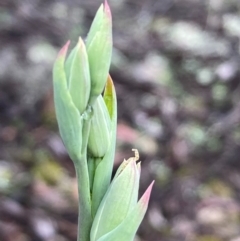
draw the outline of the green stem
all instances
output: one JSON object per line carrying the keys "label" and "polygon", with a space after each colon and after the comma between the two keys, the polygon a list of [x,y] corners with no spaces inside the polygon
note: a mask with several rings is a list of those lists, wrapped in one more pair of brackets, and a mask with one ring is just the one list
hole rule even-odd
{"label": "green stem", "polygon": [[89,108],[86,112],[83,119],[83,127],[82,136],[83,140],[80,158],[79,159],[76,163],[77,163],[75,166],[78,184],[79,203],[78,226],[78,241],[90,241],[90,232],[92,224],[92,213],[91,206],[92,204],[90,190],[90,183],[88,170],[87,157],[87,146],[89,134],[91,123],[91,109]]}
{"label": "green stem", "polygon": [[[87,164],[84,169],[82,164],[78,166],[75,166],[77,176],[78,186],[79,202],[78,200],[79,205],[78,224],[78,241],[90,241],[90,232],[92,223],[91,206],[91,201],[89,184],[89,180],[87,166]],[[82,157],[81,162],[85,162],[86,163],[86,158]]]}
{"label": "green stem", "polygon": [[90,184],[90,193],[92,193],[93,182],[94,178],[95,168],[95,159],[92,157],[88,157],[88,163],[87,161],[88,167],[89,178]]}

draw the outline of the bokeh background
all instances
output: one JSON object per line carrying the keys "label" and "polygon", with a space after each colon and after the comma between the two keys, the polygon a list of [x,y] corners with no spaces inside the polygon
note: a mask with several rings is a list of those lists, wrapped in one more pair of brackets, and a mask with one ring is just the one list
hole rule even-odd
{"label": "bokeh background", "polygon": [[[240,237],[240,74],[239,40],[240,34],[240,0],[109,0],[113,16],[113,27],[114,47],[111,74],[114,80],[118,97],[118,130],[115,169],[123,159],[132,156],[132,148],[138,148],[143,166],[140,193],[141,195],[152,179],[156,179],[148,211],[136,237],[136,241],[239,241]],[[69,38],[75,44],[79,35],[85,37],[95,13],[102,1],[96,0],[0,0],[0,241],[75,241],[77,233],[77,189],[74,168],[68,157],[58,133],[52,97],[52,88],[51,69],[58,50]]]}

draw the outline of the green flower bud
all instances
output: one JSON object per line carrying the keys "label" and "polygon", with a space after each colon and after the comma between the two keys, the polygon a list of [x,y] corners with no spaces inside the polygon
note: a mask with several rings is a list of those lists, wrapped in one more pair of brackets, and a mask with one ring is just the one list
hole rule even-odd
{"label": "green flower bud", "polygon": [[81,155],[82,139],[82,130],[83,122],[81,114],[83,114],[87,107],[90,94],[90,74],[87,54],[85,46],[81,38],[80,37],[78,42],[74,49],[70,53],[66,61],[65,60],[69,44],[69,42],[62,48],[55,63],[53,72],[54,100],[56,108],[56,113],[61,136],[69,154],[74,161]]}
{"label": "green flower bud", "polygon": [[97,12],[93,22],[90,29],[86,42],[88,56],[90,69],[91,81],[91,85],[90,102],[91,104],[96,100],[97,96],[101,94],[104,88],[107,78],[109,71],[112,53],[112,24],[110,8],[105,0],[105,4],[100,6]]}
{"label": "green flower bud", "polygon": [[113,230],[104,235],[96,241],[132,241],[136,240],[134,238],[136,234],[137,230],[140,225],[145,214],[147,209],[149,200],[151,193],[152,187],[154,183],[154,180],[149,186],[141,198],[133,209],[128,213],[126,217],[121,224],[120,224]]}
{"label": "green flower bud", "polygon": [[140,171],[140,164],[136,164],[137,156],[127,160],[121,165],[114,178],[99,207],[95,216],[91,230],[91,241],[123,241],[132,241],[146,211],[151,190],[152,184],[138,203],[137,202],[139,185]]}
{"label": "green flower bud", "polygon": [[87,106],[89,100],[91,83],[90,82],[90,76],[88,58],[84,43],[83,42],[81,38],[79,38],[79,40],[76,46],[71,52],[68,57],[66,61],[65,67],[67,79],[68,87],[70,94],[75,105],[80,112],[82,114],[85,110]]}
{"label": "green flower bud", "polygon": [[104,156],[108,149],[110,143],[110,139],[111,123],[109,114],[106,106],[102,96],[100,94],[96,100],[96,101],[93,106],[93,115],[91,121],[91,125],[88,142],[88,152],[91,157],[100,158]]}
{"label": "green flower bud", "polygon": [[66,75],[64,67],[65,59],[67,51],[69,45],[69,41],[60,51],[54,65],[53,72],[54,101],[55,103],[56,115],[59,127],[60,133],[66,148],[69,154],[73,161],[75,161],[79,158],[80,154],[79,150],[81,150],[82,142],[82,134],[81,136],[82,128],[82,119],[79,112],[74,103],[68,89]]}
{"label": "green flower bud", "polygon": [[115,153],[116,139],[117,116],[117,101],[116,94],[113,82],[109,74],[105,88],[103,97],[111,120],[111,127],[110,144],[108,149],[106,153],[99,163],[96,162],[99,161],[95,159],[95,164],[96,170],[95,168],[94,174],[92,196],[92,213],[93,217],[94,217],[101,202],[110,184]]}

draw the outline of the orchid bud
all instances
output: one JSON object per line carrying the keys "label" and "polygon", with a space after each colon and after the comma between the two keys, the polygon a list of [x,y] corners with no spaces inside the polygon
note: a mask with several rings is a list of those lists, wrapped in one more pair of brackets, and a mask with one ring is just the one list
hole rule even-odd
{"label": "orchid bud", "polygon": [[85,110],[87,106],[89,99],[91,83],[90,82],[90,76],[88,58],[84,43],[83,42],[81,38],[79,38],[79,40],[76,46],[72,51],[66,61],[65,67],[67,78],[68,88],[73,101],[75,105],[80,112],[82,114]]}
{"label": "orchid bud", "polygon": [[107,190],[110,184],[111,179],[112,175],[113,164],[114,160],[116,143],[116,138],[117,116],[117,99],[115,90],[113,82],[109,74],[107,81],[104,92],[103,98],[109,114],[111,122],[110,143],[107,151],[103,157],[100,162],[95,164],[96,168],[94,174],[92,193],[92,214],[94,218],[101,201]]}
{"label": "orchid bud", "polygon": [[56,115],[59,127],[60,133],[66,148],[69,154],[73,161],[77,160],[80,155],[79,149],[80,151],[82,144],[82,134],[81,136],[82,128],[82,119],[79,111],[75,105],[73,101],[72,97],[69,91],[67,82],[67,78],[64,67],[67,50],[68,51],[69,41],[60,51],[54,65],[53,72],[54,101],[55,103]]}
{"label": "orchid bud", "polygon": [[135,156],[123,161],[110,184],[114,160],[116,141],[117,117],[117,100],[114,85],[109,73],[112,50],[112,22],[110,9],[106,0],[105,3],[101,5],[96,14],[86,40],[86,47],[81,37],[66,59],[69,42],[61,49],[55,62],[53,72],[54,99],[57,119],[61,136],[75,167],[78,181],[79,202],[78,241],[133,241],[137,230],[145,214],[149,200],[153,183],[148,188],[138,202],[139,183],[141,168],[140,163],[136,163],[139,157],[138,152],[135,148]]}
{"label": "orchid bud", "polygon": [[111,123],[109,114],[106,106],[102,96],[100,94],[97,99],[93,106],[93,115],[91,121],[91,125],[88,142],[88,152],[91,157],[99,158],[104,156],[108,149],[109,143],[110,143],[110,139]]}
{"label": "orchid bud", "polygon": [[112,53],[112,22],[110,8],[105,0],[105,4],[100,6],[97,12],[87,37],[86,42],[87,52],[89,61],[91,80],[91,84],[90,103],[91,105],[102,92],[106,83],[107,78],[109,71]]}
{"label": "orchid bud", "polygon": [[[140,201],[137,204],[138,191],[139,187],[140,169],[140,164],[136,164],[136,158],[133,157],[126,161],[125,159],[124,163],[117,172],[98,209],[95,217],[93,223],[91,231],[91,241],[101,241],[105,240],[112,241],[118,240],[121,241],[132,241],[146,211],[151,190],[152,184]],[[125,224],[131,219],[135,221],[131,225],[131,223]],[[128,225],[128,228],[125,230],[121,227]],[[142,203],[142,199],[145,199],[144,203]],[[135,212],[133,213],[133,209]]]}

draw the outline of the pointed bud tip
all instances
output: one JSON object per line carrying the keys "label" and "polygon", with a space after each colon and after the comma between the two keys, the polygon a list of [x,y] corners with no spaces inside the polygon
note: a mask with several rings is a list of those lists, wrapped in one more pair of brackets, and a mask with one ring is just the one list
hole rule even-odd
{"label": "pointed bud tip", "polygon": [[81,37],[79,37],[78,43],[80,46],[80,48],[83,44],[84,46],[84,43]]}
{"label": "pointed bud tip", "polygon": [[66,44],[62,47],[58,54],[58,55],[57,59],[58,58],[62,57],[65,58],[70,42],[70,40],[68,40]]}
{"label": "pointed bud tip", "polygon": [[82,38],[80,36],[77,44],[78,44],[78,47],[81,52],[84,48],[85,50],[85,44]]}
{"label": "pointed bud tip", "polygon": [[105,0],[104,5],[104,11],[109,18],[111,19],[112,15],[111,17],[111,11],[108,3],[107,0]]}
{"label": "pointed bud tip", "polygon": [[114,86],[113,81],[110,75],[108,75],[107,81],[105,86],[105,90],[106,94],[107,94],[111,95],[114,91],[115,93],[115,89]]}
{"label": "pointed bud tip", "polygon": [[143,195],[140,201],[143,205],[143,206],[147,206],[148,204],[152,189],[153,185],[155,181],[152,181],[152,182],[147,189]]}

